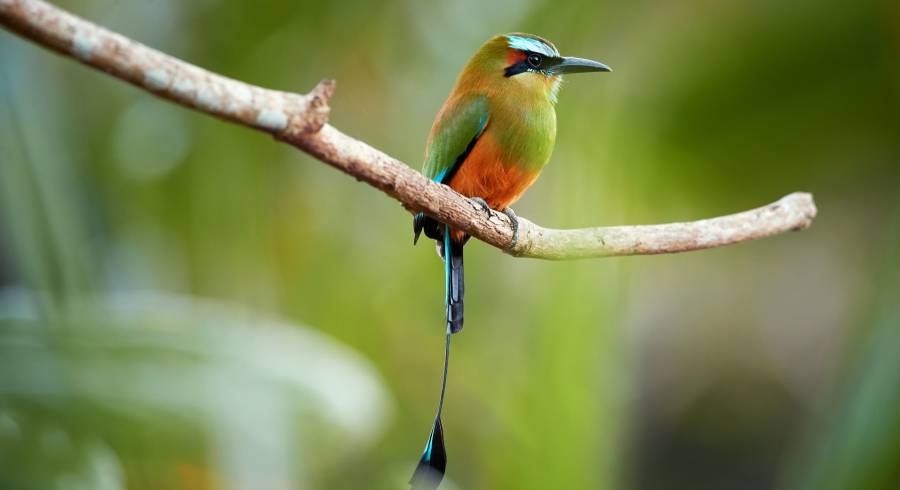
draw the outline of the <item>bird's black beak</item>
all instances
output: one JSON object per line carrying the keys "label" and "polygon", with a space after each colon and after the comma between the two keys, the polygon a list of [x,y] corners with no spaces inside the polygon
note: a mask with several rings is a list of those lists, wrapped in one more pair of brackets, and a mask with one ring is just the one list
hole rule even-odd
{"label": "bird's black beak", "polygon": [[574,57],[564,57],[559,59],[559,62],[550,68],[550,71],[555,74],[579,73],[590,72],[608,72],[613,71],[608,66],[602,63],[592,60]]}

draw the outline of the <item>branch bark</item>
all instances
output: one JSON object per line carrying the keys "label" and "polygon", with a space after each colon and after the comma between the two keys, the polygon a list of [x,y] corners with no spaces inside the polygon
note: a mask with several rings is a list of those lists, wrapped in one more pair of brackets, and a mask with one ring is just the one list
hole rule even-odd
{"label": "branch bark", "polygon": [[561,259],[675,253],[722,246],[807,228],[817,213],[811,194],[793,193],[770,205],[737,214],[692,222],[655,225],[602,227],[565,230],[543,228],[523,218],[519,218],[519,235],[514,244],[511,222],[504,214],[493,212],[488,215],[478,206],[446,186],[432,182],[417,171],[363,142],[346,135],[327,123],[329,100],[334,90],[334,82],[326,79],[305,95],[266,89],[218,75],[148,47],[91,23],[40,0],[0,0],[0,25],[24,38],[114,76],[154,94],[195,110],[265,132],[360,180],[372,185],[400,202],[411,212],[422,211],[514,256],[550,259]]}

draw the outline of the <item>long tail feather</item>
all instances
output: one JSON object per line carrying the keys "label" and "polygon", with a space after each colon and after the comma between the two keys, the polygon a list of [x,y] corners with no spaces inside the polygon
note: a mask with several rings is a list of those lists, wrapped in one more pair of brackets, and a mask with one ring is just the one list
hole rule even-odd
{"label": "long tail feather", "polygon": [[441,390],[437,412],[433,426],[421,458],[409,482],[412,490],[431,490],[436,489],[442,480],[446,468],[447,458],[444,441],[441,415],[446,389],[449,359],[449,354],[451,333],[447,332],[446,339],[443,372]]}
{"label": "long tail feather", "polygon": [[[440,395],[436,417],[422,456],[410,480],[411,490],[435,490],[442,480],[446,468],[447,458],[444,441],[441,415],[446,391],[451,335],[463,329],[463,304],[464,288],[463,265],[463,250],[464,242],[457,242],[453,240],[448,226],[444,225],[443,235],[439,244],[439,250],[445,262],[446,310],[446,320],[447,328],[444,361]],[[417,216],[414,225],[417,239],[420,231],[424,228],[428,236],[428,229],[424,219]]]}

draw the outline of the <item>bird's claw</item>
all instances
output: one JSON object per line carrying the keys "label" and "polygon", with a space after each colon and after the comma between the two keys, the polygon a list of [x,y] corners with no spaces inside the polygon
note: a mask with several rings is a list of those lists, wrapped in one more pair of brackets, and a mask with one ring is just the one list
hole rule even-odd
{"label": "bird's claw", "polygon": [[[515,248],[517,244],[519,236],[519,221],[517,215],[511,208],[507,207],[501,212],[508,217],[511,223],[513,234],[511,242],[508,248],[511,250]],[[492,215],[493,210],[485,200],[479,197],[472,197],[468,199],[473,203],[481,208],[486,214],[489,219]]]}
{"label": "bird's claw", "polygon": [[483,199],[479,197],[472,197],[468,199],[482,209],[486,213],[487,217],[491,217],[492,209],[487,202]]}
{"label": "bird's claw", "polygon": [[507,207],[502,211],[510,220],[513,232],[512,239],[508,248],[509,250],[513,250],[516,246],[518,241],[519,235],[519,222],[518,218],[516,214],[512,208]]}

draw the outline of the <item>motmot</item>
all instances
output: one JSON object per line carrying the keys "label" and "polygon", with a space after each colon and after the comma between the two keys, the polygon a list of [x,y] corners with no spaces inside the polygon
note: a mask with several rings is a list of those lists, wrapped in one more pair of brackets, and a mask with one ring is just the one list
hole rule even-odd
{"label": "motmot", "polygon": [[[563,74],[612,71],[605,64],[587,59],[561,56],[554,44],[539,36],[522,33],[511,33],[493,37],[480,47],[462,70],[448,98],[436,116],[427,140],[423,170],[425,176],[452,189],[476,202],[487,211],[499,210],[508,215],[513,225],[515,241],[518,231],[518,219],[510,208],[536,180],[551,156],[557,132],[555,106]],[[413,488],[435,488],[442,479],[447,463],[441,415],[446,389],[450,336],[463,328],[463,249],[468,237],[463,231],[442,223],[422,213],[414,215],[414,244],[422,232],[435,241],[445,269],[446,339],[440,397],[436,416],[422,456],[410,482]]]}

